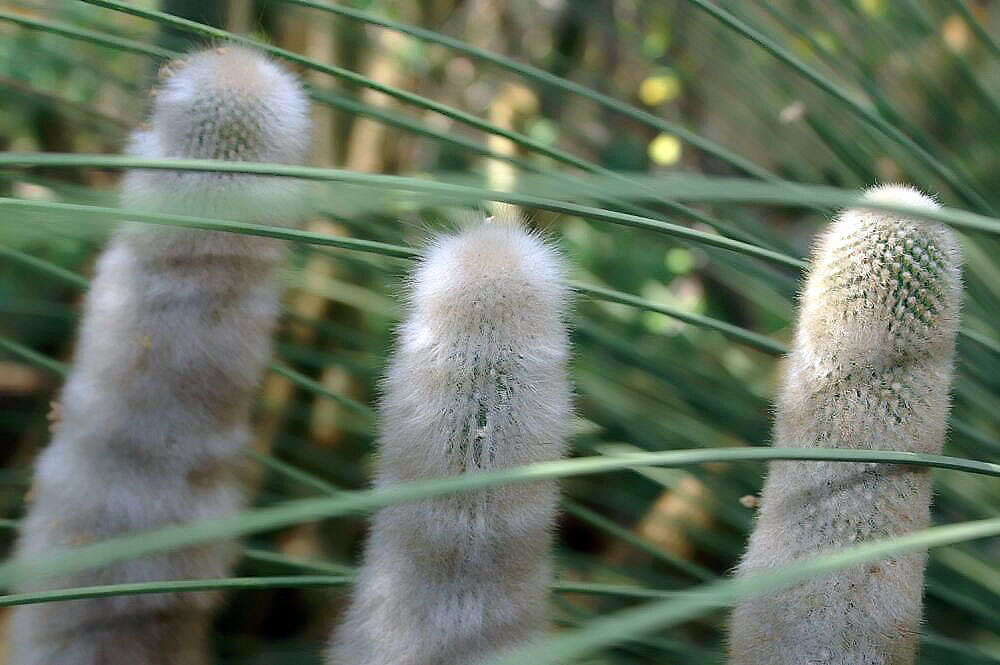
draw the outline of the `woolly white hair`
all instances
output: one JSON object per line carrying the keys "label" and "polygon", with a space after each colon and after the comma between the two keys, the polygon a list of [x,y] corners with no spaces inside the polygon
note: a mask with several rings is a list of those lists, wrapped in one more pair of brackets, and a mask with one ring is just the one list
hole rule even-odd
{"label": "woolly white hair", "polygon": [[932,196],[925,194],[910,186],[893,183],[870,186],[864,193],[863,200],[888,205],[896,205],[935,210],[941,207]]}
{"label": "woolly white hair", "polygon": [[[549,246],[514,223],[478,223],[455,235],[437,238],[413,277],[409,316],[400,329],[396,350],[384,383],[376,486],[502,468],[562,457],[571,409],[567,372],[568,340],[564,322],[567,297],[560,258]],[[351,604],[326,659],[332,665],[471,665],[502,649],[543,633],[548,625],[551,535],[557,502],[557,484],[544,482],[500,487],[390,507],[375,515]]]}
{"label": "woolly white hair", "polygon": [[[131,154],[151,158],[178,158],[283,163],[301,163],[310,145],[309,101],[296,77],[268,58],[242,47],[226,46],[189,55],[166,64],[160,72],[166,77],[154,97],[151,122],[132,134],[128,150]],[[291,218],[300,217],[302,186],[295,179],[227,173],[159,171],[136,169],[126,173],[121,200],[125,207],[185,214],[274,223],[273,210],[291,211]]]}
{"label": "woolly white hair", "polygon": [[[797,331],[777,409],[774,444],[783,447],[829,447],[939,453],[944,440],[961,294],[961,255],[954,234],[944,225],[861,207],[845,211],[821,238],[801,300]],[[925,553],[912,553],[822,576],[784,591],[752,599],[736,607],[731,623],[730,652],[733,665],[909,665],[915,661],[921,614]],[[758,519],[739,572],[743,574],[775,567],[841,547],[897,535],[927,526],[931,493],[931,472],[892,465],[781,461],[772,463],[763,491]],[[906,186],[881,186],[868,191],[863,200],[934,209],[935,201]]]}
{"label": "woolly white hair", "polygon": [[[277,241],[220,233],[129,227],[119,232],[101,257],[86,304],[74,365],[59,399],[61,418],[52,441],[37,461],[29,511],[22,525],[16,556],[26,559],[124,533],[234,514],[245,502],[239,459],[248,438],[249,404],[263,368],[270,355],[270,337],[278,309],[278,292],[274,272],[282,253]],[[309,128],[305,98],[295,78],[268,60],[243,49],[229,47],[194,54],[172,74],[155,100],[151,128],[135,133],[132,152],[145,157],[212,157],[290,161],[302,160]],[[207,639],[216,593],[128,596],[26,606],[16,609],[10,632],[11,662],[20,665],[200,665],[208,662]],[[154,209],[216,210],[219,192],[245,194],[263,213],[289,223],[288,213],[268,197],[273,193],[291,190],[251,176],[145,171],[128,173],[123,182],[123,200]],[[23,588],[28,589],[227,576],[236,555],[235,543],[220,543],[141,558]]]}

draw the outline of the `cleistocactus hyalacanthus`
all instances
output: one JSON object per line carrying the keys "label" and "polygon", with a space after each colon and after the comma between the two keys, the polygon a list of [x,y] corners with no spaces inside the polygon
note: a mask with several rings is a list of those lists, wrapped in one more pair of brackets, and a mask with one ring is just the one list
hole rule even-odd
{"label": "cleistocactus hyalacanthus", "polygon": [[[560,257],[538,237],[513,223],[485,222],[434,241],[413,277],[408,316],[402,327],[384,385],[376,486],[498,469],[560,458],[564,453],[571,406],[567,372],[568,344],[564,318],[567,300]],[[547,630],[552,532],[557,503],[557,484],[548,481],[508,485],[388,507],[374,517],[352,601],[326,660],[331,665],[473,665],[510,646],[534,638]]]}
{"label": "cleistocactus hyalacanthus", "polygon": [[[60,417],[52,441],[37,461],[29,510],[23,522],[16,556],[24,558],[45,557],[60,549],[166,525],[232,515],[244,505],[246,492],[240,479],[252,396],[270,353],[270,338],[278,310],[278,286],[275,274],[283,249],[278,241],[226,233],[128,225],[118,232],[100,259],[87,301],[72,369],[58,401]],[[194,54],[163,69],[165,79],[155,95],[150,125],[134,133],[130,153],[145,158],[211,158],[242,161],[298,162],[304,157],[309,135],[308,101],[296,78],[274,63],[243,48],[225,47]],[[16,610],[9,633],[10,662],[17,665],[199,665],[209,662],[208,639],[216,593],[123,596],[23,606]],[[128,208],[271,223],[290,222],[290,204],[300,196],[294,183],[247,175],[135,170],[124,176],[122,200]],[[124,561],[94,570],[23,585],[29,589],[228,576],[237,552],[234,542],[223,542]]]}
{"label": "cleistocactus hyalacanthus", "polygon": [[[940,453],[945,435],[961,294],[961,255],[955,236],[943,224],[865,208],[844,211],[819,241],[801,300],[796,334],[776,412],[775,445],[782,447],[823,447]],[[729,647],[732,665],[910,665],[915,661],[920,627],[925,553],[911,553],[824,575],[787,589],[742,602],[733,612]],[[758,519],[739,571],[740,575],[774,568],[828,551],[923,528],[928,524],[932,477],[929,469],[879,464],[773,461],[762,494]],[[935,201],[906,186],[879,186],[866,191],[867,202],[937,209]]]}

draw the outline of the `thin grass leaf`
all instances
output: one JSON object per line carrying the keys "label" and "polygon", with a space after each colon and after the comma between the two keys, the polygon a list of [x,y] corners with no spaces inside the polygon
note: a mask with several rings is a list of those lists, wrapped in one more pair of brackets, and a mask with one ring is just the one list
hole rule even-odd
{"label": "thin grass leaf", "polygon": [[565,512],[606,532],[636,548],[664,562],[691,577],[697,580],[704,581],[715,579],[716,575],[709,570],[697,564],[686,560],[637,536],[630,531],[621,527],[610,520],[578,503],[569,499],[563,499],[562,506]]}
{"label": "thin grass leaf", "polygon": [[68,38],[85,41],[104,47],[165,59],[177,56],[175,52],[136,41],[85,29],[69,24],[31,18],[20,14],[0,10],[0,21],[8,21],[34,30],[38,30],[60,35]]}
{"label": "thin grass leaf", "polygon": [[355,571],[353,567],[327,561],[294,557],[264,549],[252,547],[244,547],[242,554],[245,560],[293,568],[297,570],[305,570],[326,575],[352,576]]}
{"label": "thin grass leaf", "polygon": [[159,593],[180,593],[215,590],[243,590],[252,589],[337,587],[349,585],[353,578],[349,576],[317,575],[297,575],[299,576],[245,577],[210,579],[159,581],[123,584],[116,584],[5,595],[0,596],[0,607],[128,595],[139,595]]}
{"label": "thin grass leaf", "polygon": [[[391,86],[386,86],[361,75],[339,67],[327,65],[288,51],[202,24],[161,12],[139,9],[114,0],[83,0],[92,4],[120,11],[163,23],[193,33],[231,41],[263,50],[274,55],[317,71],[332,75],[384,93],[421,108],[434,111],[485,132],[504,137],[518,145],[584,171],[627,182],[627,178],[592,162],[551,147],[517,132],[505,129],[484,121],[472,115]],[[670,210],[709,225],[726,234],[744,241],[751,240],[751,236],[721,221],[658,195],[653,189],[649,193]],[[726,153],[726,160],[739,162],[739,168],[759,176],[774,180],[774,176],[733,155]],[[682,129],[681,133],[705,147],[713,146],[691,132]],[[315,98],[323,102],[323,96]],[[716,147],[716,152],[723,150]],[[640,211],[646,214],[650,211]]]}
{"label": "thin grass leaf", "polygon": [[[454,200],[470,202],[488,200],[656,230],[767,259],[776,263],[801,269],[805,264],[802,260],[758,247],[654,220],[587,206],[581,206],[542,197],[400,176],[363,173],[335,169],[213,160],[144,159],[126,156],[91,155],[54,153],[0,153],[0,167],[61,167],[122,169],[133,168],[184,171],[205,171],[267,175],[369,186],[379,186],[420,193],[431,193],[452,196]],[[846,207],[860,204],[859,192],[851,190],[786,182],[776,184],[742,179],[680,175],[651,179],[640,176],[630,178],[631,184],[601,182],[601,186],[619,195],[644,196],[645,182],[652,182],[672,198],[686,201],[760,203],[794,206]],[[865,208],[895,212],[918,218],[939,221],[961,229],[1000,235],[1000,218],[951,208],[929,209],[903,205],[864,201]]]}
{"label": "thin grass leaf", "polygon": [[692,595],[651,604],[587,622],[578,629],[511,652],[490,661],[490,665],[515,665],[528,662],[538,665],[552,665],[583,656],[593,651],[662,629],[730,605],[742,599],[777,590],[825,573],[904,552],[920,550],[1000,535],[1000,518],[936,527],[841,550],[776,570],[706,585]]}
{"label": "thin grass leaf", "polygon": [[[89,214],[128,220],[255,235],[320,244],[399,257],[415,258],[419,255],[417,250],[370,241],[325,236],[313,233],[245,223],[184,216],[125,211],[120,209],[45,202],[32,202],[0,198],[0,209],[6,206]],[[770,354],[780,355],[787,351],[783,345],[757,333],[705,316],[684,312],[676,308],[605,288],[573,282],[569,285],[575,291],[587,296],[664,314],[696,326],[714,329],[741,342]],[[303,387],[341,402],[356,411],[372,415],[369,407],[357,403],[344,396],[326,391],[321,385],[286,367],[272,366],[272,370],[284,375]],[[34,258],[30,263],[33,268],[62,273],[62,269]]]}
{"label": "thin grass leaf", "polygon": [[273,471],[313,490],[326,495],[337,495],[342,492],[333,485],[318,477],[280,460],[270,455],[251,449],[246,452],[251,458]]}
{"label": "thin grass leaf", "polygon": [[[497,153],[484,144],[459,136],[437,131],[404,115],[378,108],[338,94],[313,88],[310,92],[312,98],[325,104],[354,114],[374,119],[381,123],[402,129],[413,134],[451,145],[488,158],[511,164],[523,170],[533,173],[546,174],[544,168],[522,158]],[[757,242],[756,238],[731,225],[687,207],[674,203],[669,203],[670,209],[694,220],[707,224],[725,235],[750,243]],[[608,198],[605,192],[593,186],[591,192],[595,199],[613,204],[621,210],[645,216],[660,216],[655,211],[618,199]],[[570,176],[550,171],[547,176],[586,191],[586,184]]]}
{"label": "thin grass leaf", "polygon": [[[643,217],[543,198],[493,190],[472,188],[391,176],[384,176],[299,167],[291,171],[274,167],[256,169],[254,165],[247,164],[238,169],[220,168],[221,172],[265,173],[281,171],[294,177],[311,176],[316,179],[362,184],[394,186],[399,188],[447,194],[467,203],[484,200],[491,200],[645,229],[744,254],[796,269],[804,268],[804,262],[784,254],[717,235]],[[0,208],[74,213],[105,221],[130,221],[242,233],[370,252],[410,259],[414,254],[400,251],[385,243],[327,236],[306,231],[286,230],[254,224],[189,216],[154,213],[107,207],[40,201],[28,201],[0,197]],[[149,162],[142,168],[150,168]]]}
{"label": "thin grass leaf", "polygon": [[943,180],[966,202],[982,212],[993,215],[996,211],[978,191],[905,134],[854,99],[849,93],[805,63],[789,51],[758,31],[754,30],[725,10],[706,0],[686,0],[717,19],[739,34],[755,43],[841,103],[853,114],[865,123],[873,127],[914,155]]}
{"label": "thin grass leaf", "polygon": [[15,356],[20,358],[60,376],[65,376],[68,370],[67,366],[63,363],[47,357],[12,339],[0,335],[0,348]]}
{"label": "thin grass leaf", "polygon": [[375,419],[375,412],[372,408],[349,397],[330,390],[321,384],[285,365],[276,363],[271,365],[271,371],[292,380],[295,384],[308,390],[313,393],[330,399],[345,406],[369,419]]}
{"label": "thin grass leaf", "polygon": [[479,130],[505,138],[520,146],[560,162],[585,170],[594,168],[593,164],[518,133],[498,127],[471,114],[404,90],[380,83],[360,74],[337,66],[324,64],[285,49],[267,44],[207,25],[158,11],[145,9],[114,0],[81,0],[87,3],[154,21],[187,32],[218,40],[235,43],[259,50],[310,69],[377,91],[414,106],[435,112]]}
{"label": "thin grass leaf", "polygon": [[742,343],[772,355],[783,355],[788,351],[786,346],[765,336],[734,325],[705,316],[683,311],[677,308],[651,302],[647,300],[601,287],[572,282],[570,287],[576,292],[603,300],[625,304],[645,310],[658,312],[696,326],[715,330]]}
{"label": "thin grass leaf", "polygon": [[647,125],[659,131],[675,135],[686,143],[751,175],[767,180],[776,180],[777,176],[755,163],[692,131],[592,89],[533,66],[481,48],[437,32],[385,18],[347,6],[314,0],[281,0],[284,2],[331,13],[347,18],[386,28],[430,43],[434,43],[494,65],[528,79],[587,99],[615,112]]}
{"label": "thin grass leaf", "polygon": [[83,289],[89,287],[89,280],[84,277],[50,262],[32,256],[18,250],[0,245],[0,257],[20,264],[29,268],[43,273],[71,286]]}
{"label": "thin grass leaf", "polygon": [[502,470],[408,483],[345,494],[334,498],[303,499],[272,507],[255,509],[230,517],[174,526],[126,535],[94,544],[71,548],[39,559],[6,562],[0,565],[0,587],[6,587],[17,581],[67,574],[149,554],[266,531],[336,516],[370,512],[390,505],[510,483],[605,473],[646,466],[678,467],[717,462],[786,460],[886,463],[950,469],[1000,478],[1000,464],[943,456],[891,451],[850,450],[819,448],[791,449],[741,448],[683,450],[577,459],[542,463]]}

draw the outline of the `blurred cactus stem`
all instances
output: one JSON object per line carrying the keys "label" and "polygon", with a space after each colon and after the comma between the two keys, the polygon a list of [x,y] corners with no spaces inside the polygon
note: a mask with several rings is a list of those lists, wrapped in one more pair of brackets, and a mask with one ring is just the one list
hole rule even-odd
{"label": "blurred cactus stem", "polygon": [[[126,533],[232,515],[244,507],[246,494],[241,478],[252,397],[270,353],[270,339],[278,311],[277,266],[284,252],[279,241],[231,234],[129,224],[120,230],[100,258],[86,305],[73,366],[59,399],[53,440],[37,460],[30,505],[17,548],[17,557],[28,558]],[[308,101],[296,79],[276,64],[249,51],[224,45],[166,65],[153,98],[151,122],[133,134],[130,153],[149,158],[197,158],[294,163],[303,159],[309,138]],[[208,640],[217,593],[129,595],[18,607],[10,631],[11,662],[20,665],[201,665],[211,662]],[[251,175],[134,170],[125,175],[121,197],[127,207],[245,220],[293,223],[292,203],[301,197],[296,183]],[[26,583],[21,590],[228,576],[237,554],[235,543],[225,542],[138,558],[77,575]]]}
{"label": "blurred cactus stem", "polygon": [[[944,225],[890,212],[864,209],[863,202],[834,221],[816,246],[811,272],[802,294],[797,331],[777,409],[774,445],[782,447],[824,447],[940,453],[945,436],[961,296],[961,253],[954,234]],[[783,591],[746,601],[734,610],[729,644],[732,665],[911,665],[915,662],[921,621],[925,552],[902,555],[822,576]],[[748,574],[870,540],[888,538],[928,526],[932,479],[931,470],[878,464],[773,462],[761,496],[759,516],[738,574]],[[868,189],[864,201],[936,210],[937,203],[911,188],[892,185]]]}
{"label": "blurred cactus stem", "polygon": [[[408,315],[399,332],[396,348],[383,386],[377,488],[415,480],[499,469],[562,458],[571,413],[566,322],[567,293],[560,256],[538,236],[509,221],[477,222],[456,234],[435,238],[413,276]],[[544,634],[549,626],[548,590],[551,580],[552,532],[557,509],[557,484],[550,481],[514,484],[389,507],[375,515],[351,605],[327,655],[330,665],[471,665],[507,648]]]}

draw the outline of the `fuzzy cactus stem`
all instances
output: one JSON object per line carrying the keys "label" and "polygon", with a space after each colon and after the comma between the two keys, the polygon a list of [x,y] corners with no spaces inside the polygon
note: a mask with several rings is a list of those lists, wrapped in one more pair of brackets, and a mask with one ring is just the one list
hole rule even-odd
{"label": "fuzzy cactus stem", "polygon": [[[961,295],[961,254],[953,232],[942,224],[863,208],[865,201],[936,209],[935,201],[908,187],[892,185],[868,189],[862,202],[836,219],[817,244],[812,268],[802,294],[796,334],[776,412],[775,446],[880,449],[935,454],[941,451],[945,434]],[[734,609],[730,634],[730,658],[732,665],[911,665],[915,662],[920,627],[925,553],[912,553],[818,577],[781,592],[750,599]],[[823,552],[924,528],[928,524],[932,477],[930,470],[875,464],[773,461],[763,490],[757,522],[738,573],[744,574],[776,567]]]}
{"label": "fuzzy cactus stem", "polygon": [[[409,307],[384,384],[376,486],[383,487],[414,480],[500,469],[563,457],[570,413],[570,392],[567,374],[568,343],[565,323],[567,295],[560,258],[543,240],[510,221],[478,222],[456,234],[436,238],[413,277]],[[330,665],[471,665],[547,630],[552,531],[557,505],[557,485],[551,481],[498,487],[389,507],[374,517],[351,604],[327,654]]]}
{"label": "fuzzy cactus stem", "polygon": [[[16,555],[24,559],[48,555],[59,549],[162,526],[231,515],[242,508],[246,499],[241,462],[247,441],[250,405],[261,373],[270,355],[270,337],[279,310],[276,269],[283,253],[280,241],[174,228],[127,226],[118,232],[100,258],[86,304],[74,362],[53,413],[54,437],[37,461],[28,513],[22,524]],[[308,101],[296,78],[271,61],[247,50],[227,46],[198,53],[166,66],[152,103],[151,121],[132,136],[130,153],[143,157],[299,162],[304,156],[309,134]],[[22,665],[202,665],[211,662],[208,635],[217,592],[112,597],[18,607],[9,633],[10,662]],[[121,195],[127,206],[153,211],[290,223],[298,186],[293,182],[248,175],[138,170],[125,174]],[[223,542],[144,557],[26,587],[22,591],[160,580],[227,577],[238,552],[234,542]]]}

